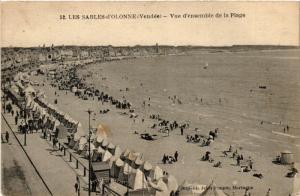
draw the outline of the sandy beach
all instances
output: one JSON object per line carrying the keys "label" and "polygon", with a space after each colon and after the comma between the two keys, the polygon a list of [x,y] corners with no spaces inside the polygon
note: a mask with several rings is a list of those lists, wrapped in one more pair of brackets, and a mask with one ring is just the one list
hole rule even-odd
{"label": "sandy beach", "polygon": [[[299,132],[300,124],[297,118],[300,113],[299,99],[300,95],[298,79],[300,71],[297,64],[299,51],[295,50],[269,51],[261,53],[255,51],[239,53],[215,53],[197,54],[182,56],[165,56],[150,58],[143,58],[92,64],[78,70],[79,75],[86,79],[86,83],[106,92],[116,98],[124,97],[132,103],[138,118],[134,121],[127,115],[121,115],[122,111],[107,103],[102,104],[96,99],[82,100],[70,92],[61,91],[50,86],[48,81],[39,75],[32,78],[40,82],[45,81],[45,86],[36,87],[45,92],[46,99],[53,103],[54,99],[58,99],[57,107],[82,123],[86,131],[88,126],[88,116],[85,110],[89,108],[95,111],[92,122],[93,128],[101,123],[110,127],[112,133],[108,139],[123,149],[127,148],[144,154],[145,159],[174,175],[180,183],[186,180],[191,183],[209,184],[213,179],[218,186],[249,186],[254,188],[250,191],[254,195],[264,195],[270,187],[273,195],[287,195],[293,191],[293,179],[285,177],[290,166],[276,165],[271,162],[282,150],[289,150],[297,154],[300,145]],[[157,129],[150,129],[151,125],[157,121],[148,117],[152,114],[159,114],[164,119],[181,122],[189,122],[190,128],[184,132],[184,136],[180,136],[180,130],[176,129],[168,135],[159,133]],[[250,156],[254,161],[254,171],[246,173],[241,172],[234,159],[225,156],[221,153],[231,145],[246,157]],[[207,147],[202,147],[198,144],[187,143],[185,136],[195,134],[194,128],[198,128],[197,133],[207,135],[211,129],[219,128],[220,132],[218,137],[213,144]],[[222,168],[213,168],[213,163],[205,162],[200,160],[206,151],[210,151],[214,160],[222,162]],[[176,149],[179,153],[179,161],[173,164],[162,164],[162,158],[163,154],[173,155]],[[151,141],[142,140],[135,132],[157,134],[157,140]],[[234,191],[237,195],[244,193],[244,189],[224,190],[231,195]],[[167,97],[176,95],[182,104],[174,103]],[[283,127],[287,124],[291,127],[289,133],[283,133]],[[260,179],[253,176],[254,173],[262,173],[264,177]],[[99,110],[109,109],[108,114],[100,114]],[[258,85],[266,85],[267,89],[260,89]],[[209,65],[207,70],[202,68],[207,62]],[[299,161],[299,157],[295,156],[295,160]],[[146,106],[142,106],[145,100]]]}

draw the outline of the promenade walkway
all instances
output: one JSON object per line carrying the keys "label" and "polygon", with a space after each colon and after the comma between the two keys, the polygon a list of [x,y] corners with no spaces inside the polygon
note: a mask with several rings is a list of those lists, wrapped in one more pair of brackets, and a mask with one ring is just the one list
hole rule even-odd
{"label": "promenade walkway", "polygon": [[10,134],[9,144],[4,140],[1,146],[1,152],[2,156],[1,160],[2,172],[1,178],[2,176],[2,195],[21,195],[25,196],[34,195],[44,195],[46,196],[50,194],[44,185],[26,156],[23,151],[16,139],[9,130],[9,128],[7,124],[1,116],[1,128],[2,134],[7,130]]}
{"label": "promenade walkway", "polygon": [[[49,142],[41,138],[41,133],[35,133],[31,134],[27,134],[27,144],[24,148],[35,166],[53,194],[54,195],[76,195],[74,185],[76,181],[76,176],[79,172],[73,169],[71,165],[67,163],[65,159],[61,157],[61,153],[53,149]],[[17,132],[17,126],[14,122],[14,117],[10,114],[4,114],[6,122],[2,116],[2,124],[6,124],[7,120],[9,126],[1,128],[3,133],[10,126],[15,133],[22,145],[24,140],[24,135]],[[81,180],[80,184],[81,188],[80,195],[88,195],[87,189],[86,179],[80,178]],[[2,156],[6,157],[10,155],[6,154],[10,151],[4,151]],[[45,195],[43,194],[29,194],[32,195]],[[30,182],[31,178],[25,179]],[[11,139],[13,136],[11,133]]]}

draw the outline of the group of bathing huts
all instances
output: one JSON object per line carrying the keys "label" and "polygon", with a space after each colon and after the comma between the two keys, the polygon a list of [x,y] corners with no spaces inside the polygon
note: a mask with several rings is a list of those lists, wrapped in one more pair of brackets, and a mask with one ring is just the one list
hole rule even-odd
{"label": "group of bathing huts", "polygon": [[[108,163],[110,170],[110,177],[115,181],[127,187],[132,191],[140,191],[142,190],[153,195],[181,195],[186,192],[190,193],[194,192],[194,186],[199,186],[185,182],[179,186],[175,177],[162,170],[159,166],[153,166],[149,161],[145,160],[143,155],[144,154],[127,149],[123,151],[118,145],[114,145],[107,137],[105,127],[101,125],[91,134],[90,139],[90,152],[88,147],[88,134],[84,131],[82,129],[81,123],[73,119],[67,114],[59,110],[41,96],[39,96],[40,92],[36,90],[31,86],[26,85],[23,81],[18,81],[15,90],[24,91],[26,98],[26,106],[32,114],[29,116],[37,116],[41,120],[43,129],[48,131],[57,132],[57,128],[61,125],[66,127],[67,133],[62,135],[68,138],[68,146],[79,154],[88,159],[90,153],[92,161],[98,161]],[[212,182],[209,186],[201,185],[203,187],[195,189],[201,192],[201,194],[211,190],[210,186],[216,186]]]}
{"label": "group of bathing huts", "polygon": [[[90,152],[91,160],[97,162],[95,161],[108,162],[110,169],[110,175],[115,181],[128,187],[133,190],[147,189],[148,190],[152,188],[161,192],[168,195],[173,191],[174,195],[178,188],[178,183],[174,176],[170,175],[166,172],[162,170],[159,166],[153,166],[149,161],[145,160],[142,153],[137,152],[127,149],[123,151],[118,145],[115,145],[106,138],[102,136],[100,129],[91,135]],[[69,141],[69,147],[76,151],[79,154],[87,158],[89,157],[88,136],[84,136],[77,133],[75,133],[73,138]]]}
{"label": "group of bathing huts", "polygon": [[[178,184],[174,176],[168,174],[158,166],[154,166],[148,161],[144,160],[143,154],[127,149],[124,151],[118,146],[109,141],[105,134],[105,127],[101,125],[90,135],[90,153],[92,161],[108,162],[110,169],[110,177],[115,180],[115,181],[128,187],[132,190],[139,190],[144,189],[148,191],[158,191],[164,195],[177,192]],[[65,134],[55,134],[60,136],[65,135],[68,139],[68,146],[79,154],[88,159],[89,152],[88,145],[88,134],[82,128],[81,124],[77,121],[73,119],[67,114],[61,111],[42,97],[38,97],[39,91],[30,86],[27,86],[21,82],[13,89],[25,92],[26,102],[25,100],[28,116],[37,117],[41,123],[42,130],[53,133],[62,130],[57,130],[60,126],[64,126],[69,131]],[[62,140],[67,138],[58,138]]]}

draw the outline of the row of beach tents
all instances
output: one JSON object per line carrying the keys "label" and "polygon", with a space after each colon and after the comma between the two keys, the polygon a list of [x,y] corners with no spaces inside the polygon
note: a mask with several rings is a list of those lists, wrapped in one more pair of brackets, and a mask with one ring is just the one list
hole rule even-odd
{"label": "row of beach tents", "polygon": [[[132,195],[138,195],[142,191],[144,195],[155,195],[160,196],[169,195],[176,192],[180,195],[227,195],[218,188],[213,181],[209,186],[186,183],[185,180],[183,184],[179,185],[175,177],[172,175],[165,172],[158,166],[153,166],[149,161],[145,160],[143,154],[127,149],[123,151],[119,146],[114,144],[108,140],[108,129],[103,125],[99,125],[95,131],[90,135],[90,153],[92,161],[97,161],[106,162],[109,164],[111,177],[117,182],[130,188]],[[87,159],[89,155],[88,142],[88,137],[87,133],[83,131],[80,123],[74,120],[68,115],[60,111],[54,106],[48,102],[43,98],[34,98],[29,93],[26,97],[26,107],[39,115],[45,122],[50,120],[54,125],[54,129],[62,123],[67,126],[76,126],[68,146]]]}
{"label": "row of beach tents", "polygon": [[[111,177],[121,184],[128,186],[131,190],[132,196],[136,193],[141,193],[142,190],[144,195],[156,195],[158,196],[169,195],[176,192],[180,195],[203,195],[225,196],[226,194],[216,186],[213,181],[209,186],[196,184],[191,184],[186,181],[179,185],[175,177],[172,175],[165,172],[158,166],[153,166],[149,161],[145,160],[143,154],[127,149],[126,148],[123,152],[118,145],[115,145],[102,135],[102,126],[99,126],[96,132],[91,135],[90,145],[91,161],[100,161],[109,163]],[[87,158],[89,150],[88,147],[88,137],[85,135],[75,134],[74,137],[69,143],[69,147],[76,151],[81,155]]]}

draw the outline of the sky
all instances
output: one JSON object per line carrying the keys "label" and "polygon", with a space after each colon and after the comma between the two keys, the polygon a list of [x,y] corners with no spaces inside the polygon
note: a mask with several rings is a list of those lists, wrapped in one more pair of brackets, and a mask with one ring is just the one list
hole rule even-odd
{"label": "sky", "polygon": [[[165,44],[172,45],[199,45],[212,46],[235,45],[299,45],[299,2],[83,2],[1,2],[1,43],[2,47],[11,46],[19,46],[24,47],[44,45],[113,45],[117,46]],[[81,16],[88,14],[112,15],[131,14],[157,14],[165,17],[158,19],[126,19],[84,20]],[[182,18],[186,14],[206,14],[212,14],[214,18]],[[81,19],[71,19],[61,20],[59,15],[79,15]],[[244,14],[243,18],[231,17],[231,13]],[[170,18],[171,14],[181,15],[181,18]],[[224,13],[229,14],[229,18],[224,18]],[[222,17],[215,17],[218,12]]]}

